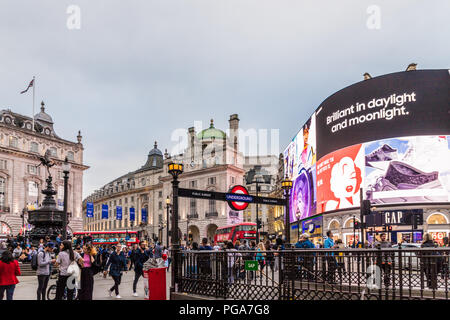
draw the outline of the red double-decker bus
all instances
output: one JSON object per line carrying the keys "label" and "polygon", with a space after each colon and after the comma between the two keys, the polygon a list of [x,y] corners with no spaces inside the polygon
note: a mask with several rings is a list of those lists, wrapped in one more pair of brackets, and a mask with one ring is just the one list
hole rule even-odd
{"label": "red double-decker bus", "polygon": [[234,245],[237,240],[241,240],[245,239],[248,241],[256,240],[256,223],[241,223],[239,224],[233,225],[217,228],[214,239],[215,243],[223,243],[226,241],[231,241]]}
{"label": "red double-decker bus", "polygon": [[118,244],[119,242],[123,244],[131,245],[139,242],[137,235],[137,231],[94,231],[90,232],[73,232],[72,242],[74,243],[77,237],[82,235],[84,237],[89,234],[92,238],[92,244],[96,245],[111,244]]}

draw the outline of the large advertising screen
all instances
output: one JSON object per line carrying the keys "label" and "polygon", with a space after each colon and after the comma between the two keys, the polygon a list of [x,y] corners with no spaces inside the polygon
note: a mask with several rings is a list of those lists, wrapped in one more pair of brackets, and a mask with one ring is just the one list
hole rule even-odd
{"label": "large advertising screen", "polygon": [[316,155],[315,118],[314,114],[305,124],[293,140],[285,151],[285,171],[287,175],[293,182],[290,200],[290,221],[293,222],[308,218],[316,213],[316,194],[315,190],[316,174]]}
{"label": "large advertising screen", "polygon": [[298,133],[284,151],[285,161],[285,173],[293,182],[290,203],[290,222],[302,220],[324,212],[360,207],[360,190],[363,189],[363,198],[370,200],[372,204],[383,204],[445,202],[450,201],[450,70],[419,70],[389,74],[360,82],[339,91],[325,100]]}

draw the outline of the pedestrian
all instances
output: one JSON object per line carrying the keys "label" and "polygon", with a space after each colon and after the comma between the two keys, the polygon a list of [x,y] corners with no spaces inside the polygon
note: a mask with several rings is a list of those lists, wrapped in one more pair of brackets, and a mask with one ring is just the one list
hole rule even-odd
{"label": "pedestrian", "polygon": [[71,275],[68,271],[69,266],[75,261],[81,265],[84,265],[84,260],[78,252],[73,251],[71,242],[68,240],[66,240],[61,243],[60,247],[60,251],[56,259],[56,266],[59,266],[59,272],[58,279],[56,285],[56,295],[55,300],[63,300],[64,292],[67,288],[67,300],[73,300],[74,290],[71,285],[67,286],[67,281]]}
{"label": "pedestrian", "polygon": [[[206,253],[205,253],[198,254],[198,256],[199,274],[207,276],[211,275],[212,272],[211,267],[211,262],[210,264],[211,259],[210,254]],[[202,243],[197,250],[202,251],[211,251],[214,249],[209,245],[208,244],[208,240],[206,237],[202,238]]]}
{"label": "pedestrian", "polygon": [[[427,251],[425,252],[421,252],[421,271],[426,277],[427,283],[427,287],[434,290],[437,289],[437,274],[441,269],[442,261],[442,257],[438,251]],[[431,234],[425,233],[423,237],[423,241],[420,248],[436,248],[437,244],[433,240]]]}
{"label": "pedestrian", "polygon": [[115,251],[110,255],[108,260],[106,264],[106,269],[104,272],[105,276],[109,271],[109,275],[114,279],[114,284],[111,288],[106,290],[110,297],[113,291],[115,291],[116,299],[121,299],[121,296],[119,294],[119,284],[120,286],[123,271],[127,272],[126,258],[122,250],[122,246],[119,242],[116,246]]}
{"label": "pedestrian", "polygon": [[[338,252],[337,255],[336,260],[337,258],[337,268],[340,280],[341,284],[342,283],[343,275],[345,275],[345,262],[344,253],[342,252]],[[336,240],[335,248],[339,250],[345,249],[345,246],[341,238]]]}
{"label": "pedestrian", "polygon": [[104,244],[102,250],[101,248],[100,258],[101,270],[104,271],[106,267],[106,263],[109,257],[110,253],[108,249],[106,244]]}
{"label": "pedestrian", "polygon": [[138,251],[138,244],[133,244],[133,245],[128,253],[128,259],[129,257],[130,265],[129,270],[131,270],[135,264],[135,254],[137,249]]}
{"label": "pedestrian", "polygon": [[154,258],[161,258],[162,256],[162,249],[159,241],[157,242],[156,243],[154,249]]}
{"label": "pedestrian", "polygon": [[266,265],[270,266],[272,273],[274,270],[274,254],[272,248],[272,246],[270,240],[266,240],[265,244],[266,256]]}
{"label": "pedestrian", "polygon": [[19,259],[22,254],[22,250],[23,251],[19,243],[17,243],[17,245],[15,249],[13,251],[13,258],[17,260]]}
{"label": "pedestrian", "polygon": [[37,300],[46,300],[46,291],[50,275],[50,265],[55,263],[55,260],[51,258],[51,254],[55,245],[51,242],[48,242],[42,251],[38,252],[37,261],[38,267],[36,273],[38,279]]}
{"label": "pedestrian", "polygon": [[[326,260],[326,264],[328,269],[324,276],[328,283],[335,283],[335,271],[337,267],[337,262],[333,252],[329,253],[325,253]],[[326,249],[331,249],[335,248],[335,244],[333,239],[333,235],[331,230],[328,230],[326,234],[327,236],[324,242],[323,247]]]}
{"label": "pedestrian", "polygon": [[57,247],[58,249],[62,241],[62,234],[58,234],[58,236],[56,238]]}
{"label": "pedestrian", "polygon": [[265,264],[265,254],[263,251],[265,250],[263,242],[259,242],[257,247],[256,260],[257,261],[260,268],[260,278],[262,278],[262,275]]}
{"label": "pedestrian", "polygon": [[0,260],[0,300],[3,300],[4,294],[6,290],[6,300],[13,300],[13,296],[16,284],[19,283],[17,276],[21,276],[21,273],[18,261],[14,259],[10,251],[7,250],[2,253]]}
{"label": "pedestrian", "polygon": [[[392,264],[392,253],[388,252],[384,252],[382,253],[377,255],[377,264],[382,271],[384,276],[383,276],[385,287],[389,287],[390,283]],[[380,240],[375,243],[376,248],[381,249],[391,248],[392,246],[391,242],[387,241],[386,238],[386,234],[381,232],[380,236]]]}
{"label": "pedestrian", "polygon": [[88,243],[83,246],[83,253],[80,255],[83,259],[83,267],[81,270],[81,286],[78,297],[79,300],[92,300],[93,295],[94,283],[94,268],[96,261],[96,255],[97,253],[94,247],[89,243]]}
{"label": "pedestrian", "polygon": [[[139,280],[140,277],[143,276],[143,266],[146,261],[150,258],[153,257],[152,251],[147,248],[147,242],[143,241],[139,243],[139,247],[135,250],[134,255],[134,269],[135,275],[133,283],[133,295],[134,297],[138,297],[137,288],[137,284]],[[144,285],[144,294],[145,298],[148,298],[148,290],[147,286]]]}
{"label": "pedestrian", "polygon": [[239,263],[235,263],[239,261],[238,260],[242,255],[234,247],[232,242],[227,242],[226,251],[228,252],[227,254],[228,262],[227,267],[228,265],[228,281],[230,284],[234,282],[235,277],[235,273],[236,275],[239,273],[240,269]]}

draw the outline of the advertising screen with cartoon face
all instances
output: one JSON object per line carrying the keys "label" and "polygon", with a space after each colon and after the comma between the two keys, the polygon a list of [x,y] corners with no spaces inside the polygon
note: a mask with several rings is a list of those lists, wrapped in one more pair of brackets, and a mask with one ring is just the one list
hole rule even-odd
{"label": "advertising screen with cartoon face", "polygon": [[318,161],[317,166],[317,209],[318,213],[335,210],[356,207],[360,205],[360,189],[363,185],[364,173],[364,147],[360,144],[342,149],[329,154]]}

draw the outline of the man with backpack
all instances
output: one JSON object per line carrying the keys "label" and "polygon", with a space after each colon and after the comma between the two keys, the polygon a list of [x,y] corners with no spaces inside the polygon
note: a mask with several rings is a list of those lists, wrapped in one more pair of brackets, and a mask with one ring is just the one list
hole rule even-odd
{"label": "man with backpack", "polygon": [[36,270],[36,274],[38,279],[37,300],[46,300],[46,291],[50,275],[50,265],[55,263],[55,259],[50,258],[53,251],[54,245],[52,242],[48,242],[45,246],[44,250],[41,251],[34,256],[36,257],[32,259],[32,269]]}

